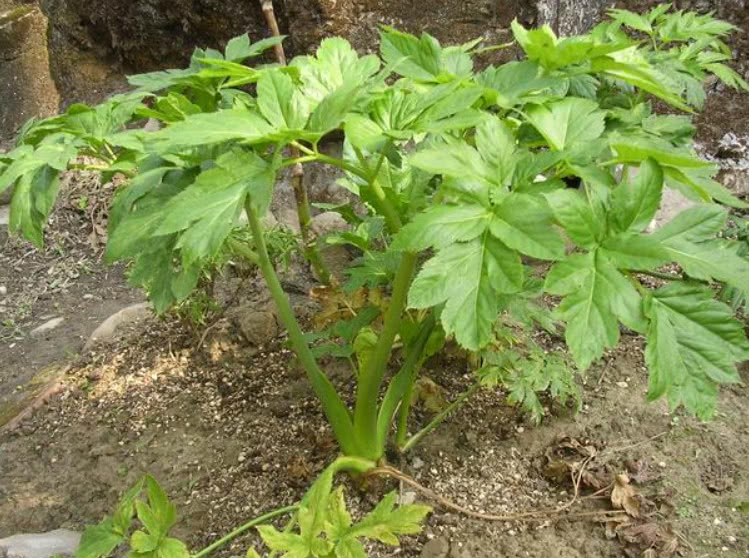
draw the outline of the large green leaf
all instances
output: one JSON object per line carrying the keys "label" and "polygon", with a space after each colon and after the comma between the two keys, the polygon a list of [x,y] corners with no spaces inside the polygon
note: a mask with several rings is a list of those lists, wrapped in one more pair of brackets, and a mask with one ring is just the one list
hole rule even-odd
{"label": "large green leaf", "polygon": [[358,88],[358,84],[346,84],[337,89],[325,96],[315,108],[312,113],[309,120],[308,129],[313,132],[319,134],[323,134],[338,127],[344,119],[353,106],[357,94]]}
{"label": "large green leaf", "polygon": [[646,360],[650,369],[649,396],[650,401],[666,394],[672,409],[682,404],[691,412],[703,419],[709,419],[715,411],[718,383],[738,383],[740,378],[735,366],[735,361],[749,358],[749,346],[741,324],[736,320],[728,307],[713,299],[713,292],[707,287],[686,283],[674,282],[653,292],[646,300],[645,310],[651,321],[647,334]]}
{"label": "large green leaf", "polygon": [[649,158],[642,162],[634,179],[620,185],[614,189],[612,196],[612,212],[615,224],[620,231],[640,232],[649,225],[660,205],[663,182],[663,173],[658,164],[653,159]]}
{"label": "large green leaf", "polygon": [[184,231],[176,246],[183,250],[183,261],[188,264],[214,255],[221,246],[234,225],[248,193],[259,214],[264,214],[270,201],[274,174],[269,165],[254,153],[234,151],[219,157],[215,167],[200,174],[192,185],[173,198],[160,211],[161,223],[153,234],[159,236]]}
{"label": "large green leaf", "polygon": [[498,67],[491,66],[476,76],[476,82],[489,89],[491,98],[498,106],[507,109],[539,99],[551,88],[558,85],[559,81],[550,76],[541,74],[539,65],[535,62],[528,60],[520,62],[511,62]]}
{"label": "large green leaf", "polygon": [[696,279],[705,280],[716,279],[720,281],[727,282],[749,292],[749,261],[737,255],[735,251],[726,243],[718,239],[699,243],[695,243],[682,239],[672,239],[662,243],[669,257],[678,263],[687,275]]}
{"label": "large green leaf", "polygon": [[601,250],[619,269],[648,271],[655,269],[672,260],[668,251],[658,240],[648,235],[624,233],[608,237],[601,245]]}
{"label": "large green leaf", "polygon": [[469,241],[481,235],[486,229],[492,217],[491,211],[480,205],[445,205],[435,206],[417,215],[399,231],[390,248],[396,250],[420,251],[430,247],[441,248],[458,241]]}
{"label": "large green leaf", "polygon": [[123,534],[119,533],[115,531],[111,519],[106,519],[95,526],[88,526],[85,530],[82,536],[74,558],[99,558],[109,556],[124,540]]}
{"label": "large green leaf", "polygon": [[591,141],[600,137],[604,130],[604,124],[605,112],[599,109],[599,104],[588,99],[569,97],[562,100],[542,105],[533,105],[526,110],[530,122],[546,140],[551,148],[558,151],[564,151],[569,150],[577,144]]}
{"label": "large green leaf", "polygon": [[440,318],[446,334],[453,334],[461,345],[471,350],[477,350],[490,340],[493,326],[498,310],[498,295],[502,292],[517,292],[523,287],[523,269],[517,254],[504,246],[490,235],[486,234],[469,242],[453,244],[441,250],[424,265],[411,286],[408,299],[412,308],[427,308],[446,302]]}
{"label": "large green leaf", "polygon": [[674,218],[652,234],[653,237],[661,241],[685,240],[695,242],[700,242],[714,237],[724,227],[727,217],[727,211],[719,205],[705,204],[700,204],[687,209],[681,212]]}
{"label": "large green leaf", "polygon": [[459,46],[441,47],[437,39],[426,33],[422,33],[421,38],[386,26],[382,26],[380,32],[381,42],[380,47],[381,55],[389,70],[407,78],[422,82],[440,83],[470,76],[473,69],[473,61],[469,52],[481,39]]}
{"label": "large green leaf", "polygon": [[495,116],[487,116],[476,128],[476,145],[480,154],[491,170],[491,177],[493,181],[501,186],[507,185],[514,172],[516,159],[515,155],[516,147],[515,137],[512,132],[504,122]]}
{"label": "large green leaf", "polygon": [[606,350],[615,346],[619,338],[618,320],[635,330],[642,331],[645,325],[642,313],[640,296],[633,286],[611,263],[605,255],[596,251],[583,254],[573,254],[553,266],[546,278],[545,288],[548,292],[565,297],[556,311],[556,315],[566,322],[565,338],[579,367],[584,370]]}
{"label": "large green leaf", "polygon": [[258,108],[264,117],[274,126],[278,128],[297,129],[303,128],[309,114],[309,109],[288,75],[280,70],[271,70],[263,73],[257,84],[257,102]]}
{"label": "large green leaf", "polygon": [[456,142],[440,147],[423,149],[413,154],[409,159],[410,164],[415,167],[434,174],[439,174],[450,177],[458,177],[464,180],[470,180],[485,185],[491,182],[491,172],[478,151],[464,142]]}
{"label": "large green leaf", "polygon": [[552,70],[602,57],[607,54],[622,50],[628,47],[631,43],[624,37],[615,42],[598,43],[593,37],[587,36],[558,39],[549,25],[544,25],[537,29],[528,30],[515,20],[510,24],[515,38],[530,60],[538,61],[544,67]]}
{"label": "large green leaf", "polygon": [[258,114],[242,109],[231,109],[208,113],[203,113],[192,115],[161,130],[148,135],[148,145],[151,150],[162,153],[176,149],[194,147],[235,140],[249,142],[267,141],[272,136],[274,129]]}
{"label": "large green leaf", "polygon": [[290,66],[299,70],[302,83],[302,92],[310,101],[314,105],[320,102],[328,95],[345,85],[352,88],[362,85],[376,74],[380,67],[380,62],[378,57],[374,55],[359,57],[348,41],[336,37],[324,39],[317,50],[315,56],[302,56],[296,57],[291,61]]}
{"label": "large green leaf", "polygon": [[541,259],[554,260],[562,258],[564,254],[564,241],[552,225],[552,212],[544,200],[526,194],[512,193],[505,198],[500,205],[495,208],[495,216],[490,223],[490,230],[493,235],[509,247],[529,256]]}
{"label": "large green leaf", "polygon": [[45,165],[24,175],[18,180],[10,206],[9,230],[12,234],[21,231],[26,238],[38,247],[43,247],[43,228],[56,200],[59,187],[58,171],[49,166]]}
{"label": "large green leaf", "polygon": [[545,196],[552,208],[555,220],[561,225],[572,240],[578,245],[587,249],[591,249],[601,241],[606,234],[606,224],[599,213],[593,209],[589,201],[584,198],[579,191],[568,189],[560,189]]}

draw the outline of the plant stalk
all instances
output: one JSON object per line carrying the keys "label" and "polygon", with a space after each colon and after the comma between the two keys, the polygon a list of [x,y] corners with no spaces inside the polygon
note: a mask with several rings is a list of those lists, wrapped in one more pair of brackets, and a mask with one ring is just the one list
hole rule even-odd
{"label": "plant stalk", "polygon": [[278,516],[295,512],[298,508],[298,504],[274,510],[258,517],[250,521],[235,529],[223,537],[197,553],[191,556],[191,558],[203,558],[253,527],[265,522]]}
{"label": "plant stalk", "polygon": [[415,340],[411,343],[404,363],[399,371],[390,381],[382,401],[378,415],[378,444],[384,448],[388,435],[393,417],[403,399],[406,392],[412,388],[414,381],[422,363],[424,350],[435,325],[434,315],[430,312],[426,317]]}
{"label": "plant stalk", "polygon": [[[260,0],[262,10],[268,26],[271,32],[274,37],[280,36],[280,31],[275,14],[272,0]],[[274,50],[278,63],[283,66],[287,64],[285,53],[281,43],[274,45]]]}
{"label": "plant stalk", "polygon": [[[314,244],[310,243],[309,236],[309,227],[311,219],[311,212],[307,190],[304,185],[304,171],[301,162],[296,162],[292,168],[291,181],[294,192],[303,245],[303,253],[314,269],[319,280],[326,285],[330,284],[330,273],[324,264]],[[267,23],[273,37],[280,37],[280,31],[274,10],[272,0],[261,0],[261,7]],[[273,46],[278,64],[284,67],[287,63],[283,45],[280,43]],[[291,146],[291,159],[298,159],[299,153],[296,148]]]}
{"label": "plant stalk", "polygon": [[401,452],[405,453],[411,449],[423,438],[430,433],[454,411],[458,408],[481,387],[481,383],[476,383],[470,388],[461,394],[449,405],[434,417],[427,425],[408,440],[401,448]]}
{"label": "plant stalk", "polygon": [[394,340],[399,330],[407,297],[417,260],[417,253],[405,252],[402,257],[393,285],[393,289],[389,305],[385,314],[383,327],[373,353],[367,362],[367,366],[360,372],[354,416],[354,431],[359,447],[359,455],[377,461],[382,455],[384,448],[378,443],[377,426],[379,392],[391,353]]}
{"label": "plant stalk", "polygon": [[287,330],[290,342],[314,390],[321,402],[326,416],[344,453],[348,455],[357,455],[353,427],[348,409],[343,403],[329,379],[320,369],[305,339],[286,294],[283,290],[268,253],[259,219],[249,197],[244,204],[252,232],[258,257],[258,264],[277,308],[282,323]]}

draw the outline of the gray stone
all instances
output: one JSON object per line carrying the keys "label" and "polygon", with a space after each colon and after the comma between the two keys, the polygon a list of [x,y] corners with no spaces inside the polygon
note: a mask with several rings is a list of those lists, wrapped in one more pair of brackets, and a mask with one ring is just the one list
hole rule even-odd
{"label": "gray stone", "polygon": [[450,548],[449,541],[443,537],[436,537],[426,543],[422,549],[420,556],[422,558],[447,558]]}
{"label": "gray stone", "polygon": [[10,207],[6,205],[0,205],[0,226],[7,226],[9,223],[10,211]]}
{"label": "gray stone", "polygon": [[0,540],[0,556],[8,558],[49,558],[55,555],[70,556],[75,554],[81,537],[80,533],[64,529],[58,529],[47,533],[31,534],[17,534]]}
{"label": "gray stone", "polygon": [[730,170],[724,172],[721,177],[722,184],[735,196],[744,197],[749,196],[749,170]]}
{"label": "gray stone", "polygon": [[277,223],[287,228],[297,234],[301,234],[301,228],[296,208],[291,208],[288,207],[284,208],[280,208],[276,213]]}
{"label": "gray stone", "polygon": [[569,36],[584,33],[591,29],[600,19],[601,13],[607,8],[613,6],[614,2],[609,0],[538,0],[537,4],[538,18],[538,25],[549,24],[558,36]]}
{"label": "gray stone", "polygon": [[0,192],[0,206],[10,205],[12,198],[14,192],[14,188],[15,187],[11,186]]}
{"label": "gray stone", "polygon": [[64,322],[64,317],[56,317],[49,320],[32,330],[29,334],[33,337],[41,336],[51,331],[56,328]]}
{"label": "gray stone", "polygon": [[146,302],[131,305],[122,309],[110,316],[96,328],[87,341],[84,346],[84,350],[88,350],[96,343],[105,343],[110,342],[114,339],[115,331],[123,326],[136,323],[145,319],[151,315],[150,305]]}
{"label": "gray stone", "polygon": [[309,223],[309,231],[312,238],[318,238],[330,233],[344,231],[348,229],[349,225],[339,213],[335,212],[325,212],[312,217]]}
{"label": "gray stone", "polygon": [[264,310],[246,310],[248,311],[238,312],[237,317],[238,326],[243,335],[249,343],[258,346],[265,345],[278,335],[279,331],[275,316],[272,311]]}

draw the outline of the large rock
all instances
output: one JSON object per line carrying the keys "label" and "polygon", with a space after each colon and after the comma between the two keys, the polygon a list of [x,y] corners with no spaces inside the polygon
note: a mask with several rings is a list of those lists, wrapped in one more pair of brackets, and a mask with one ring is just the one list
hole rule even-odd
{"label": "large rock", "polygon": [[607,8],[613,6],[615,0],[538,0],[538,25],[549,24],[559,36],[568,36],[583,33],[589,30],[600,20],[602,12]]}
{"label": "large rock", "polygon": [[71,556],[75,554],[81,537],[80,533],[64,529],[58,529],[47,533],[33,534],[20,534],[0,539],[0,557],[7,558],[50,558],[54,556]]}
{"label": "large rock", "polygon": [[47,20],[34,4],[17,0],[0,0],[0,91],[2,91],[0,105],[0,139],[12,136],[21,125],[31,117],[48,116],[57,112],[59,98],[54,84],[50,77],[46,35]]}

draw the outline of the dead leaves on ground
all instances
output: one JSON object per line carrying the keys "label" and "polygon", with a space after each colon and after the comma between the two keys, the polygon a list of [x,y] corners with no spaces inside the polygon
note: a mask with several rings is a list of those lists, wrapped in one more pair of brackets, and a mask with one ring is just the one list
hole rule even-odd
{"label": "dead leaves on ground", "polygon": [[[605,523],[607,538],[616,539],[628,546],[625,551],[627,556],[642,558],[670,558],[683,546],[684,540],[662,518],[671,508],[668,501],[663,501],[658,505],[644,494],[642,488],[658,476],[648,466],[647,461],[630,459],[589,440],[570,437],[563,437],[546,449],[543,473],[548,480],[558,484],[572,484],[579,499],[592,499],[607,500],[610,507],[602,510],[599,520]],[[617,510],[624,512],[620,515],[610,515]]]}
{"label": "dead leaves on ground", "polygon": [[616,475],[610,498],[613,506],[617,509],[622,509],[630,516],[635,518],[640,517],[640,505],[637,493],[631,484],[629,478],[626,473],[621,473]]}

